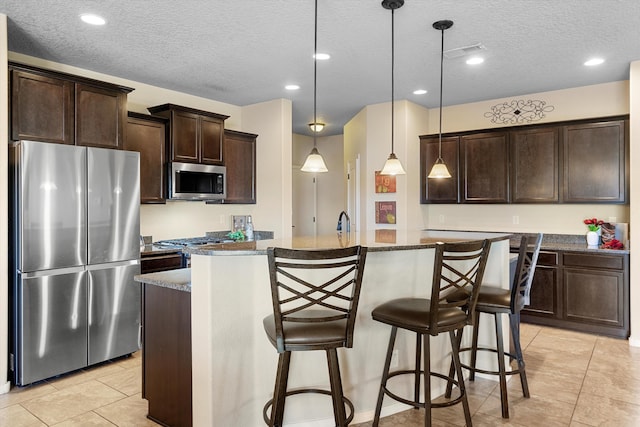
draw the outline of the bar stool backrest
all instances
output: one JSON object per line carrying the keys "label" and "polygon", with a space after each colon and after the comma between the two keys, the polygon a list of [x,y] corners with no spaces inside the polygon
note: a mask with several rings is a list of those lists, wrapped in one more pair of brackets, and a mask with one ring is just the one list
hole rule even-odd
{"label": "bar stool backrest", "polygon": [[354,328],[361,287],[367,248],[360,245],[346,248],[322,250],[308,250],[277,248],[269,248],[267,252],[271,285],[271,289],[276,335],[276,347],[279,353],[285,351],[284,322],[293,322],[317,325],[322,322],[333,322],[346,320],[344,347],[352,347]]}
{"label": "bar stool backrest", "polygon": [[[440,243],[436,245],[435,252],[430,311],[429,330],[430,335],[437,335],[441,331],[447,331],[460,328],[467,324],[471,324],[474,317],[475,308],[478,298],[478,291],[480,287],[488,257],[490,245],[488,239],[478,241],[454,243]],[[462,310],[467,313],[465,321],[454,324],[446,323],[446,317]],[[467,296],[463,299],[457,298],[450,301],[446,298],[453,294]]]}
{"label": "bar stool backrest", "polygon": [[511,288],[511,312],[516,313],[526,306],[530,304],[530,292],[533,279],[543,237],[543,232],[536,235],[524,235],[521,240],[516,268]]}

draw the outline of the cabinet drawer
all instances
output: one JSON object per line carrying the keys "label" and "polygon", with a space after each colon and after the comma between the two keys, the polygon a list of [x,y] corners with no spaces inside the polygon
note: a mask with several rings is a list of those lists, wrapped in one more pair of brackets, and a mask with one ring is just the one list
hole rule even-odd
{"label": "cabinet drawer", "polygon": [[540,251],[538,257],[537,265],[552,266],[557,266],[558,264],[558,253],[556,252],[552,252]]}
{"label": "cabinet drawer", "polygon": [[577,267],[598,268],[622,270],[624,269],[624,257],[619,255],[602,255],[590,254],[568,253],[564,253],[563,258],[563,262],[564,266],[573,267],[573,266]]}
{"label": "cabinet drawer", "polygon": [[148,257],[143,257],[141,260],[141,274],[176,269],[182,268],[182,258],[183,258],[181,253],[173,253],[175,254],[160,255]]}

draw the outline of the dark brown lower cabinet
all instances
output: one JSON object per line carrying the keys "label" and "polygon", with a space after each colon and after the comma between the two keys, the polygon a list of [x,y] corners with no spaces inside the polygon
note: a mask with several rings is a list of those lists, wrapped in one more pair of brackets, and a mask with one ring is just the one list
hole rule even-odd
{"label": "dark brown lower cabinet", "polygon": [[561,309],[561,298],[558,273],[558,254],[555,252],[546,252],[540,251],[531,289],[530,298],[530,304],[525,312],[534,314],[538,316],[552,318],[557,317]]}
{"label": "dark brown lower cabinet", "polygon": [[[628,338],[630,332],[629,297],[629,254],[613,254],[570,252],[544,252],[545,257],[540,257],[534,276],[531,292],[531,304],[521,312],[522,321],[537,324],[561,327],[586,332],[624,338]],[[555,267],[549,265],[550,254],[555,254],[557,262]]]}
{"label": "dark brown lower cabinet", "polygon": [[143,331],[142,397],[148,400],[148,418],[164,426],[179,427],[192,427],[191,326],[191,293],[149,284],[143,284],[143,293],[142,297]]}

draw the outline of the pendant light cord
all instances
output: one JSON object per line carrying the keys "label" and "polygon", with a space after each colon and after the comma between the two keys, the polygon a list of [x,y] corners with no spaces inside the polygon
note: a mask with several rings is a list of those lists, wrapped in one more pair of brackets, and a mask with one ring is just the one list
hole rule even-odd
{"label": "pendant light cord", "polygon": [[[314,21],[314,56],[313,54],[314,62],[314,95],[313,93],[314,101],[314,112],[313,110],[314,118],[314,127],[317,126],[316,109],[317,100],[316,102],[317,94],[317,50],[318,16],[318,0],[315,0]],[[313,135],[313,140],[314,148],[316,148],[316,136],[317,132],[314,128]]]}
{"label": "pendant light cord", "polygon": [[439,124],[439,153],[438,160],[442,161],[441,153],[442,135],[442,119],[443,97],[443,63],[444,41],[444,27],[441,30],[441,54],[440,81],[440,93]]}
{"label": "pendant light cord", "polygon": [[395,82],[394,75],[394,45],[395,47],[394,36],[395,33],[394,28],[394,8],[391,9],[392,17],[392,33],[391,40],[392,44],[391,55],[391,98],[392,98],[391,103],[391,119],[392,117],[391,126],[391,153],[394,154],[394,80]]}

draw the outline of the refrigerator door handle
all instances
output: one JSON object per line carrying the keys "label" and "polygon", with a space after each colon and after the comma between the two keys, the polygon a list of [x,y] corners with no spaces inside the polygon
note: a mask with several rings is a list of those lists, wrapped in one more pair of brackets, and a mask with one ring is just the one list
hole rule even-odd
{"label": "refrigerator door handle", "polygon": [[111,268],[123,266],[133,265],[140,264],[140,262],[137,258],[132,260],[122,261],[106,263],[87,265],[86,268],[87,271],[101,270],[107,268]]}
{"label": "refrigerator door handle", "polygon": [[62,275],[63,274],[69,274],[81,272],[85,270],[85,266],[81,266],[77,267],[72,267],[55,269],[47,270],[42,270],[30,272],[19,272],[20,276],[25,279],[41,277]]}

